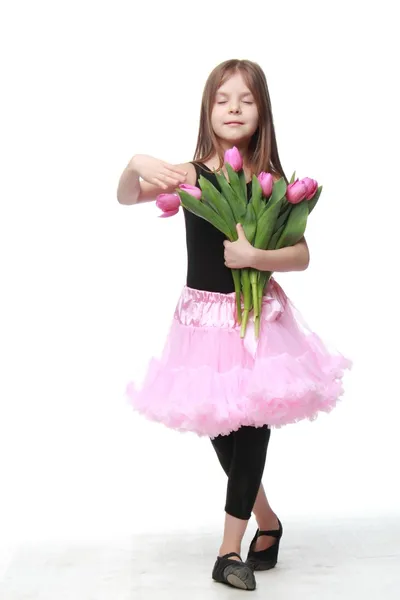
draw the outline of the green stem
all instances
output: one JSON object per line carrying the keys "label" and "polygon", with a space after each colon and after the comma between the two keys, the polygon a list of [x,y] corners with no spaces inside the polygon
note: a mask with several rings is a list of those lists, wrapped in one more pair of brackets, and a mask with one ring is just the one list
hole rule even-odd
{"label": "green stem", "polygon": [[266,272],[261,272],[260,275],[258,285],[258,300],[260,308],[260,313],[262,310],[262,300],[266,278]]}
{"label": "green stem", "polygon": [[252,291],[253,304],[254,308],[254,316],[256,317],[259,315],[260,307],[258,300],[258,271],[254,269],[250,269],[250,279]]}
{"label": "green stem", "polygon": [[236,319],[239,326],[242,322],[242,318],[241,297],[241,273],[239,269],[231,269],[234,282],[235,291],[236,297]]}
{"label": "green stem", "polygon": [[262,301],[265,289],[272,274],[272,272],[261,271],[259,274],[257,289],[258,300],[259,310],[259,314],[255,321],[255,334],[256,340],[259,336],[260,328],[260,318],[262,314]]}
{"label": "green stem", "polygon": [[249,270],[249,268],[242,269],[242,278],[241,276],[243,294],[244,304],[244,308],[242,317],[241,332],[241,338],[244,338],[245,336],[250,311],[252,307],[252,303],[251,286],[249,274]]}
{"label": "green stem", "polygon": [[259,315],[254,319],[255,331],[255,338],[258,339],[260,330],[260,315]]}

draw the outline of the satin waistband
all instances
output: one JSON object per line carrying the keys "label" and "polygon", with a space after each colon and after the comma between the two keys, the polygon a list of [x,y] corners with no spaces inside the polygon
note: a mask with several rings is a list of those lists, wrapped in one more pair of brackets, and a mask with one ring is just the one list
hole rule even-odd
{"label": "satin waistband", "polygon": [[[174,317],[182,324],[197,327],[237,328],[238,327],[235,321],[235,292],[227,294],[216,292],[200,290],[184,286],[180,297],[177,304]],[[268,321],[275,320],[284,310],[287,298],[283,290],[275,280],[271,278],[262,301],[263,306],[262,311],[262,319]]]}

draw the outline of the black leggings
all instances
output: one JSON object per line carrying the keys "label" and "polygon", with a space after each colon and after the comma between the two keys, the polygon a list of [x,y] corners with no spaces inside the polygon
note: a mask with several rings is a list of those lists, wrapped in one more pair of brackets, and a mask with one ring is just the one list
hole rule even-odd
{"label": "black leggings", "polygon": [[224,436],[220,435],[211,440],[221,465],[228,477],[225,511],[229,514],[240,519],[246,520],[250,519],[254,504],[261,484],[271,430],[266,425],[258,428],[247,426],[243,426],[236,431]]}

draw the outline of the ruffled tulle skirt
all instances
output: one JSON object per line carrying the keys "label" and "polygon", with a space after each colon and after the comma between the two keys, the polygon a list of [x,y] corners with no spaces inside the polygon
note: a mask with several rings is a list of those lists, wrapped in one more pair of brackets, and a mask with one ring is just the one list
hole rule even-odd
{"label": "ruffled tulle skirt", "polygon": [[249,321],[245,338],[240,338],[240,327],[235,322],[235,294],[224,294],[193,289],[185,286],[178,301],[170,329],[161,357],[151,359],[143,383],[129,382],[126,391],[127,399],[134,409],[150,419],[182,432],[189,431],[212,438],[220,434],[225,435],[245,425],[278,427],[305,419],[314,420],[319,412],[329,412],[334,408],[343,391],[342,379],[344,370],[351,367],[351,362],[339,353],[330,351],[317,335],[310,330],[295,307],[275,280],[271,279],[264,297],[259,339],[255,339],[252,320]]}

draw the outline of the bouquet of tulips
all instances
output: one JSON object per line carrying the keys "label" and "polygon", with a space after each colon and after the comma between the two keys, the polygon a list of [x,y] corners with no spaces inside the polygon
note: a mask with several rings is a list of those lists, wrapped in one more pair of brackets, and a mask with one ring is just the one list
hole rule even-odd
{"label": "bouquet of tulips", "polygon": [[[171,216],[178,212],[180,204],[196,215],[206,220],[223,233],[231,242],[238,239],[236,224],[241,223],[248,241],[256,248],[266,250],[278,249],[296,244],[301,240],[305,232],[308,216],[316,205],[322,190],[316,181],[309,178],[295,179],[295,171],[288,186],[282,177],[275,183],[271,174],[263,172],[252,177],[251,199],[247,198],[247,186],[243,166],[243,160],[237,147],[225,151],[224,162],[228,178],[221,172],[214,171],[218,183],[219,189],[203,176],[198,179],[200,188],[184,184],[180,185],[175,194],[160,194],[157,199],[157,206],[163,210],[162,217]],[[241,327],[241,337],[244,337],[250,313],[253,309],[256,339],[259,334],[263,294],[272,273],[249,268],[232,269],[236,298],[236,318]]]}

